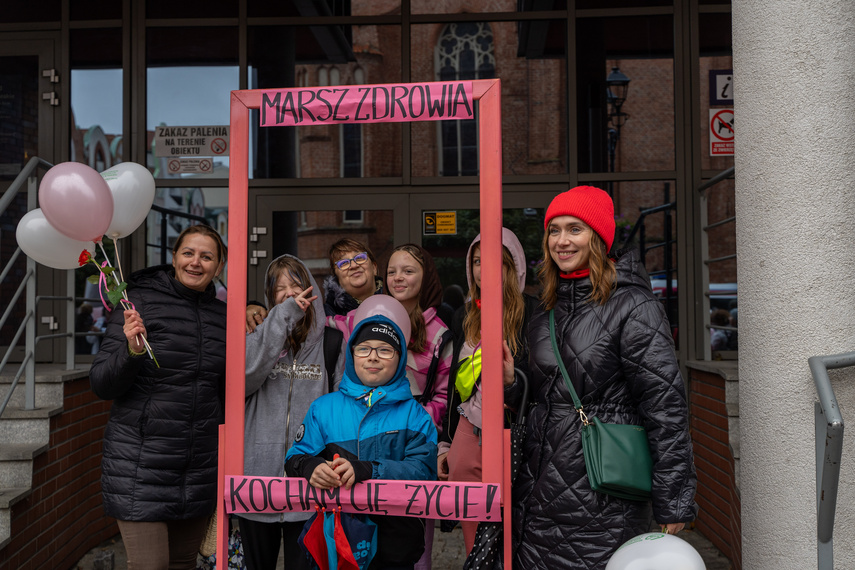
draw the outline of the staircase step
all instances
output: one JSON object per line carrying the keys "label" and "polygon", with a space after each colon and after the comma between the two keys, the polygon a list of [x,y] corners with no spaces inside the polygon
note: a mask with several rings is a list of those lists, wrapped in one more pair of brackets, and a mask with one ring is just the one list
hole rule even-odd
{"label": "staircase step", "polygon": [[[61,364],[37,364],[35,368],[35,406],[40,407],[48,407],[61,405],[63,397],[63,382],[89,376],[89,365],[78,365],[78,369],[68,370]],[[7,397],[11,385],[18,370],[18,364],[13,363],[7,365],[0,376],[0,404]],[[8,406],[24,408],[26,400],[26,380],[23,374],[12,392]]]}
{"label": "staircase step", "polygon": [[49,434],[50,422],[45,420],[51,416],[48,410],[16,411],[7,409],[4,413],[0,422],[0,441],[10,444],[31,444],[44,445],[49,442]]}
{"label": "staircase step", "polygon": [[32,492],[29,487],[24,488],[0,487],[0,550],[6,547],[11,541],[11,507],[28,496]]}
{"label": "staircase step", "polygon": [[31,460],[42,453],[48,450],[49,444],[28,444],[30,443],[16,444],[0,443],[0,461],[8,461]]}

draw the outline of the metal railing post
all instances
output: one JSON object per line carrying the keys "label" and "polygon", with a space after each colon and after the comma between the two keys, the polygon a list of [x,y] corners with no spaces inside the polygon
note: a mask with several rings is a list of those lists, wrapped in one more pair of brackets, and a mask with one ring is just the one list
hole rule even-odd
{"label": "metal railing post", "polygon": [[[29,356],[25,365],[25,409],[30,410],[35,409],[35,364],[36,330],[37,314],[36,310],[37,268],[36,262],[28,256],[27,261],[27,271],[31,276],[28,280],[26,288],[26,310],[28,315],[33,315],[26,321],[25,336],[25,358]],[[28,187],[27,192],[28,212],[37,207],[37,184],[38,180],[36,176],[30,176],[27,183]],[[31,161],[35,160],[35,156]]]}
{"label": "metal railing post", "polygon": [[833,532],[836,509],[843,442],[844,423],[827,370],[855,366],[855,352],[843,354],[811,357],[807,361],[817,389],[818,401],[815,406],[816,416],[817,530],[817,562],[819,570],[833,570]]}
{"label": "metal railing post", "polygon": [[66,295],[71,298],[71,301],[66,303],[66,316],[67,324],[66,329],[69,334],[65,344],[66,350],[66,370],[73,370],[76,365],[75,359],[76,347],[76,306],[75,275],[74,270],[66,270]]}

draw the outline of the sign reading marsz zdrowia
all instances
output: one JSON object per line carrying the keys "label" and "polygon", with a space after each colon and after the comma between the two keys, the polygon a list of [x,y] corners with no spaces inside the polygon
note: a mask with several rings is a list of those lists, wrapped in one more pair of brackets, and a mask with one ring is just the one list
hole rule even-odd
{"label": "sign reading marsz zdrowia", "polygon": [[474,115],[473,86],[471,82],[442,82],[406,84],[363,85],[263,90],[260,111],[260,126],[301,126],[369,122],[391,122],[472,119]]}
{"label": "sign reading marsz zdrowia", "polygon": [[408,516],[436,519],[469,520],[474,521],[489,520],[500,521],[501,499],[498,486],[493,484],[426,481],[371,480],[355,484],[349,491],[342,487],[329,490],[315,489],[305,478],[234,476],[228,476],[226,480],[224,495],[227,513],[314,512],[316,505],[329,510],[340,507],[343,512],[379,515]]}

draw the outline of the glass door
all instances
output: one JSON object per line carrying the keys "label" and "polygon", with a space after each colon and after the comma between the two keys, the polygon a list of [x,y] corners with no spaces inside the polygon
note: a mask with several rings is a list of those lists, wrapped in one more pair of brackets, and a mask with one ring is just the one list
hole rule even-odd
{"label": "glass door", "polygon": [[[396,245],[409,240],[406,226],[408,194],[385,193],[367,194],[360,192],[345,194],[326,193],[322,190],[314,191],[311,196],[295,196],[282,188],[281,194],[267,193],[258,196],[255,201],[255,213],[250,212],[248,298],[263,301],[264,276],[269,263],[278,256],[287,253],[297,256],[306,264],[321,288],[325,278],[331,273],[328,253],[331,245],[342,238],[349,238],[363,243],[373,253],[380,271]],[[326,291],[319,291],[322,298]]]}
{"label": "glass door", "polygon": [[[0,196],[4,195],[24,166],[32,157],[38,156],[54,164],[59,143],[54,116],[60,107],[61,76],[54,66],[54,39],[42,36],[32,39],[26,37],[13,41],[0,41]],[[4,212],[0,213],[0,260],[9,260],[17,247],[15,232],[19,220],[29,210],[26,188],[13,198]],[[58,325],[62,331],[65,313],[64,305],[54,302],[46,302],[37,307],[37,335],[49,333],[51,328]],[[5,311],[18,288],[26,271],[26,256],[21,255],[0,285],[0,308]],[[64,273],[60,274],[49,268],[37,265],[37,295],[61,295],[65,290]],[[25,314],[25,301],[23,295],[15,304],[5,324],[0,331],[0,348],[4,349],[11,341]],[[37,359],[43,361],[52,359],[52,343],[41,343],[36,354]],[[52,324],[41,324],[41,317],[53,317]],[[22,350],[12,356],[21,358]]]}

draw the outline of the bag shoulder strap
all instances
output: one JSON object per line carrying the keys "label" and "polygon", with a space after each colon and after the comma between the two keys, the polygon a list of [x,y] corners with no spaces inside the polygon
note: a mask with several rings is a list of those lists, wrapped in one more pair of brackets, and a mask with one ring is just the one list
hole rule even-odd
{"label": "bag shoulder strap", "polygon": [[558,348],[555,333],[555,322],[554,309],[549,310],[549,329],[551,342],[553,351],[564,380],[572,397],[575,409],[581,412],[582,408],[582,405],[573,386]]}
{"label": "bag shoulder strap", "polygon": [[325,325],[324,329],[323,350],[325,366],[328,378],[328,393],[334,392],[335,373],[337,360],[341,350],[341,344],[343,340],[343,334],[340,330]]}
{"label": "bag shoulder strap", "polygon": [[453,334],[451,330],[447,329],[441,336],[439,341],[435,346],[434,353],[426,375],[426,384],[423,392],[418,398],[419,403],[424,405],[431,400],[431,396],[438,372],[438,367],[442,357],[442,353],[447,343],[452,340]]}

